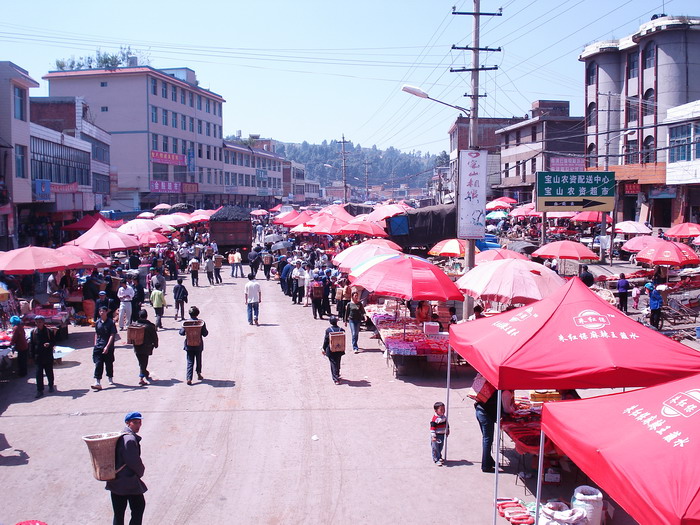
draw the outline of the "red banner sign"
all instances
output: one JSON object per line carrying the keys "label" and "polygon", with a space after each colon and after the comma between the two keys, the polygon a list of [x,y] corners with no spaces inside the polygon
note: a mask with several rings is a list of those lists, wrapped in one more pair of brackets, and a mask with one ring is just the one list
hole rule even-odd
{"label": "red banner sign", "polygon": [[182,184],[181,182],[182,189],[182,193],[198,193],[198,183],[193,183],[183,182]]}
{"label": "red banner sign", "polygon": [[624,186],[624,192],[628,195],[637,194],[641,192],[641,188],[640,184],[636,183],[625,183]]}
{"label": "red banner sign", "polygon": [[151,150],[151,160],[157,163],[182,166],[187,166],[186,156],[174,153],[170,153]]}
{"label": "red banner sign", "polygon": [[178,182],[154,180],[150,182],[150,191],[156,193],[198,193],[198,183]]}
{"label": "red banner sign", "polygon": [[63,184],[61,185],[53,183],[51,185],[51,193],[57,194],[58,193],[74,193],[79,191],[77,181],[69,184]]}

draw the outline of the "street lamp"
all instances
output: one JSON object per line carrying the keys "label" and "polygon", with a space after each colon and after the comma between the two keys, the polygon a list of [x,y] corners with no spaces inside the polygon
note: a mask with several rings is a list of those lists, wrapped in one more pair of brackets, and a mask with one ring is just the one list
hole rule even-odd
{"label": "street lamp", "polygon": [[401,89],[403,91],[418,97],[421,98],[427,99],[463,112],[468,116],[470,116],[470,110],[459,106],[453,105],[431,97],[424,91],[417,87],[408,85],[404,85]]}

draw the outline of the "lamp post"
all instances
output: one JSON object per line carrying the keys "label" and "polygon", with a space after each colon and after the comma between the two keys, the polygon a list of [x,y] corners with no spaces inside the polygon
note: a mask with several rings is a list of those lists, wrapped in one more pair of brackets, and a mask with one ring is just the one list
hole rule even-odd
{"label": "lamp post", "polygon": [[[617,209],[618,197],[618,186],[617,179],[615,179],[615,191],[613,199],[613,208],[612,215],[610,244],[609,249],[610,265],[613,266],[613,258],[615,231]],[[609,171],[609,161],[610,145],[612,141],[635,133],[637,130],[626,130],[614,136],[610,136],[609,132],[604,144],[605,148],[604,161],[604,170]],[[606,218],[606,214],[602,213],[601,236],[602,238],[607,229]],[[601,262],[605,263],[602,247],[601,248]]]}

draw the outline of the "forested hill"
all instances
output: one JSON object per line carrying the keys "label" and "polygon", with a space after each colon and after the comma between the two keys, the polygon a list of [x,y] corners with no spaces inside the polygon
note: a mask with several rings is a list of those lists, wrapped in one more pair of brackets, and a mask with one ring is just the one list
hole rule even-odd
{"label": "forested hill", "polygon": [[[436,165],[447,165],[449,157],[445,151],[438,155],[423,154],[419,151],[408,153],[404,153],[392,147],[382,151],[375,147],[363,148],[350,142],[345,143],[347,180],[349,185],[365,187],[365,168],[368,173],[369,185],[383,185],[387,187],[397,187],[401,184],[407,184],[411,187],[423,187]],[[324,188],[333,180],[341,180],[342,152],[341,144],[334,140],[312,145],[306,142],[300,144],[288,143],[277,143],[277,153],[306,166],[307,177],[319,181]]]}

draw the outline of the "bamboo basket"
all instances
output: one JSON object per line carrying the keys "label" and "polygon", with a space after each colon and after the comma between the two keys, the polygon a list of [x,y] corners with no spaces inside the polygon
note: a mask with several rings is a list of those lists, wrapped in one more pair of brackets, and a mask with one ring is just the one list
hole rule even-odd
{"label": "bamboo basket", "polygon": [[127,327],[127,344],[138,345],[142,345],[144,341],[145,331],[145,326],[137,324],[132,324]]}
{"label": "bamboo basket", "polygon": [[202,343],[202,337],[201,333],[204,322],[201,320],[189,320],[183,322],[183,326],[185,330],[186,336],[186,342],[187,346],[200,346]]}
{"label": "bamboo basket", "polygon": [[333,332],[329,334],[329,344],[331,352],[344,352],[346,348],[346,341],[345,332]]}
{"label": "bamboo basket", "polygon": [[117,441],[124,434],[121,432],[109,432],[107,433],[95,434],[82,437],[88,448],[91,458],[94,477],[99,481],[109,481],[115,479],[116,475],[115,462],[115,453]]}

